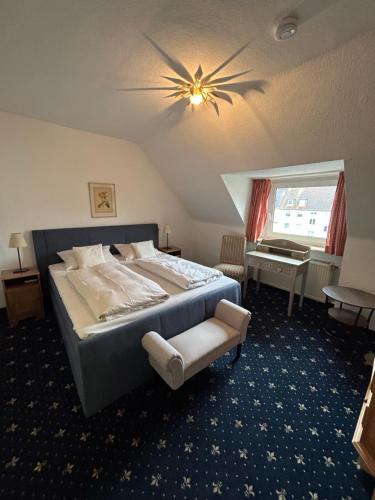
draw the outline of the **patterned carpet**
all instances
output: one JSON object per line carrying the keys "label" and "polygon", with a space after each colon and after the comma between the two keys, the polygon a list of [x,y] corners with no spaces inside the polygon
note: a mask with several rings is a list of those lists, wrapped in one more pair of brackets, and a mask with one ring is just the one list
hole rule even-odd
{"label": "patterned carpet", "polygon": [[369,351],[375,352],[375,335],[364,331],[351,332],[334,324],[336,339],[320,333],[319,328],[326,320],[326,310],[322,305],[307,300],[303,311],[288,320],[286,316],[287,293],[264,286],[256,297],[251,286],[247,305],[253,313],[251,327],[241,359],[234,366],[230,364],[234,351],[172,393],[158,378],[123,398],[93,417],[85,419],[82,413],[63,346],[53,317],[44,321],[32,320],[13,330],[1,324],[1,441],[0,494],[2,498],[31,499],[139,498],[192,499],[216,498],[307,499],[370,499],[375,482],[359,468],[351,439],[370,374]]}

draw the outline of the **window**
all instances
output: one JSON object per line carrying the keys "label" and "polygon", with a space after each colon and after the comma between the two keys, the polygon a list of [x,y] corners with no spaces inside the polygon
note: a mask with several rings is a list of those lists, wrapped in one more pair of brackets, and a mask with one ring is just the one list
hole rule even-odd
{"label": "window", "polygon": [[328,177],[307,177],[298,179],[273,181],[269,204],[269,216],[265,231],[265,238],[278,238],[282,237],[314,246],[323,247],[325,243],[338,176],[334,174]]}

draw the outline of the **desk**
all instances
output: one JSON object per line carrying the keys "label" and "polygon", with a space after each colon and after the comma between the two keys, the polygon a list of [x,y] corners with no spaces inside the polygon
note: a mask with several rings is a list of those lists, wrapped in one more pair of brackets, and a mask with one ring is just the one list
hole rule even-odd
{"label": "desk", "polygon": [[[299,302],[299,308],[302,308],[307,277],[308,267],[310,259],[301,260],[274,254],[256,251],[246,252],[247,263],[246,268],[250,266],[254,268],[256,272],[255,278],[257,283],[256,291],[259,292],[261,270],[273,272],[289,276],[291,281],[288,308],[288,317],[292,316],[292,311],[295,289],[296,278],[300,275],[302,276],[301,292]],[[246,279],[245,286],[248,284]]]}

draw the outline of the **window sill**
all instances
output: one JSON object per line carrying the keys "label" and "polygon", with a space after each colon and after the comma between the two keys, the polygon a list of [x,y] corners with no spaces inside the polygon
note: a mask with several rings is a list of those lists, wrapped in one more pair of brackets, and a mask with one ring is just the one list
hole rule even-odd
{"label": "window sill", "polygon": [[307,245],[310,246],[311,251],[322,253],[325,253],[325,247],[315,246]]}

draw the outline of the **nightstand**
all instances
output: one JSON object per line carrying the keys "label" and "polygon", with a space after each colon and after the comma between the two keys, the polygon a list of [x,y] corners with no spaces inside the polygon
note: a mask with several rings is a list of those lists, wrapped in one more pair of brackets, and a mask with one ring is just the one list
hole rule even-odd
{"label": "nightstand", "polygon": [[160,251],[174,256],[181,257],[181,248],[177,247],[173,247],[171,246],[169,247],[163,247],[159,248]]}
{"label": "nightstand", "polygon": [[8,319],[11,327],[16,326],[20,320],[33,316],[40,318],[44,318],[44,312],[42,295],[39,272],[37,268],[30,268],[29,270],[21,273],[14,273],[13,270],[5,270],[1,272],[1,279],[3,284],[5,295]]}

